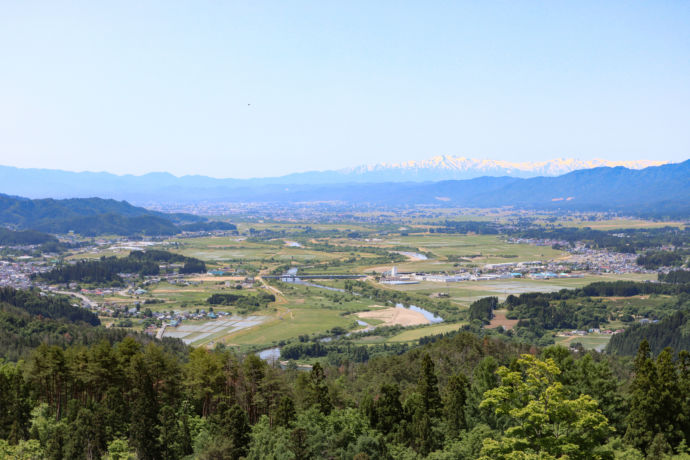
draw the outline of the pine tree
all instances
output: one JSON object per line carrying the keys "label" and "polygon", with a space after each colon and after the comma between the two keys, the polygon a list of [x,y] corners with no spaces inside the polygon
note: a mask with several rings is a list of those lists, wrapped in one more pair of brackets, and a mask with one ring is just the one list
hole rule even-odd
{"label": "pine tree", "polygon": [[683,437],[679,415],[681,415],[682,407],[678,376],[675,363],[673,361],[673,350],[670,348],[665,348],[658,356],[655,364],[657,385],[656,392],[656,398],[659,410],[655,421],[655,425],[665,437],[667,441],[673,445],[678,444]]}
{"label": "pine tree", "polygon": [[248,421],[247,413],[241,409],[237,403],[230,408],[225,417],[227,422],[233,447],[231,458],[238,459],[246,454],[250,439],[249,435],[251,430]]}
{"label": "pine tree", "polygon": [[435,374],[433,361],[427,352],[422,358],[420,378],[417,387],[417,392],[419,395],[419,403],[412,417],[412,427],[414,432],[416,449],[423,455],[427,455],[439,446],[441,441],[441,436],[438,429],[438,423],[440,418],[442,403],[438,387],[438,380]]}
{"label": "pine tree", "polygon": [[678,353],[677,367],[679,372],[678,377],[678,382],[681,399],[680,401],[681,409],[678,415],[678,419],[679,427],[682,431],[684,435],[684,439],[686,443],[690,438],[690,352],[683,350]]}
{"label": "pine tree", "polygon": [[306,401],[309,406],[314,405],[318,407],[319,411],[326,415],[330,413],[333,408],[332,402],[331,402],[328,388],[325,382],[325,375],[320,363],[316,362],[310,372],[307,390]]}
{"label": "pine tree", "polygon": [[132,365],[131,378],[133,387],[130,394],[131,419],[130,428],[130,438],[139,458],[144,460],[161,458],[159,439],[158,415],[159,407],[153,380],[145,365],[142,355],[135,355],[132,359]]}
{"label": "pine tree", "polygon": [[290,397],[286,395],[281,399],[279,404],[276,410],[274,420],[276,425],[286,428],[290,426],[295,419],[296,415],[294,402]]}
{"label": "pine tree", "polygon": [[441,409],[442,403],[438,387],[438,380],[434,370],[434,365],[432,360],[428,353],[422,357],[421,374],[417,388],[419,393],[422,397],[422,401],[424,406],[424,412],[433,418],[438,417]]}
{"label": "pine tree", "polygon": [[445,404],[445,409],[449,430],[450,437],[457,437],[459,433],[467,428],[465,413],[465,408],[467,401],[467,391],[469,384],[467,377],[463,374],[457,374],[449,379]]}
{"label": "pine tree", "polygon": [[469,429],[473,428],[479,424],[484,423],[495,429],[498,424],[498,418],[493,411],[487,408],[483,409],[479,407],[484,397],[485,392],[498,386],[498,378],[496,374],[498,367],[498,363],[494,357],[489,356],[482,359],[473,370],[471,385],[468,394],[468,400],[466,414],[466,419]]}
{"label": "pine tree", "polygon": [[380,389],[380,398],[375,402],[376,422],[375,427],[383,433],[387,434],[397,428],[404,415],[403,409],[400,400],[400,392],[398,386],[394,384],[383,384]]}
{"label": "pine tree", "polygon": [[638,352],[634,362],[634,376],[631,386],[630,409],[627,420],[628,427],[625,436],[625,440],[641,450],[645,451],[652,441],[655,435],[654,426],[656,417],[659,411],[659,404],[655,394],[657,386],[655,365],[650,356],[650,347],[648,341],[644,340],[640,343]]}

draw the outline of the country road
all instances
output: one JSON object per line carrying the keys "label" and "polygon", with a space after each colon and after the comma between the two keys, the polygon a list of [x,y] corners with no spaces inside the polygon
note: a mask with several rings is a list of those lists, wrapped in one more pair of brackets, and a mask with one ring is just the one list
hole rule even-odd
{"label": "country road", "polygon": [[87,297],[85,295],[78,293],[66,291],[53,291],[53,292],[60,294],[77,297],[87,304],[92,309],[96,309],[98,306],[98,304]]}

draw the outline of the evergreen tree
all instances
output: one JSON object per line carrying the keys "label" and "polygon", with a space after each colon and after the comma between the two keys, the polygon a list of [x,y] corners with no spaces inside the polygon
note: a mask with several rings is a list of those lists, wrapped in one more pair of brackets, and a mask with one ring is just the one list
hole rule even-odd
{"label": "evergreen tree", "polygon": [[8,439],[10,443],[15,444],[28,436],[31,410],[29,394],[30,389],[23,377],[22,368],[18,365],[0,362],[0,439]]}
{"label": "evergreen tree", "polygon": [[394,384],[385,384],[381,386],[379,399],[375,402],[376,422],[375,427],[383,433],[387,434],[397,428],[404,417],[404,413],[400,399],[400,392],[398,386]]}
{"label": "evergreen tree", "polygon": [[678,382],[680,397],[680,402],[681,408],[678,417],[679,426],[683,433],[683,440],[686,444],[690,439],[690,353],[683,350],[678,353],[677,368],[678,366]]}
{"label": "evergreen tree", "polygon": [[465,409],[467,401],[467,392],[469,384],[467,377],[461,373],[453,376],[448,380],[447,393],[445,401],[445,411],[449,434],[452,437],[457,437],[460,432],[467,429],[467,425],[465,415]]}
{"label": "evergreen tree", "polygon": [[307,390],[306,401],[308,406],[316,405],[320,412],[326,415],[330,413],[333,407],[330,397],[328,388],[325,382],[325,375],[322,366],[317,361],[314,365],[309,375]]}
{"label": "evergreen tree", "polygon": [[422,358],[421,369],[421,375],[417,387],[417,391],[422,397],[423,408],[425,413],[432,417],[438,417],[442,404],[438,386],[438,380],[434,370],[434,365],[430,356],[427,352]]}
{"label": "evergreen tree", "polygon": [[679,378],[673,358],[673,350],[669,348],[665,348],[658,356],[655,364],[657,385],[656,392],[656,397],[659,411],[655,421],[655,425],[668,442],[675,447],[684,437],[682,429],[682,396],[680,392]]}
{"label": "evergreen tree", "polygon": [[246,454],[249,445],[250,437],[249,439],[250,428],[246,412],[236,403],[229,407],[224,400],[218,404],[217,411],[209,417],[210,431],[212,438],[206,447],[201,458],[212,459],[238,459]]}
{"label": "evergreen tree", "polygon": [[425,353],[422,358],[421,367],[421,372],[417,387],[417,393],[419,396],[419,401],[412,416],[412,427],[414,432],[415,442],[418,451],[423,455],[427,455],[434,450],[440,445],[441,435],[438,428],[438,424],[441,414],[441,408],[442,404],[438,386],[438,380],[434,370],[434,364],[429,354]]}
{"label": "evergreen tree", "polygon": [[131,379],[132,387],[130,394],[131,419],[130,424],[130,438],[139,458],[145,460],[153,460],[161,458],[159,439],[159,407],[153,379],[146,367],[142,354],[137,354],[131,360]]}
{"label": "evergreen tree", "polygon": [[495,429],[498,427],[498,418],[494,412],[488,408],[480,408],[485,392],[498,386],[498,378],[496,371],[498,368],[498,363],[493,356],[487,356],[481,360],[473,370],[472,380],[468,394],[468,401],[466,413],[466,421],[470,429],[481,424],[485,424]]}
{"label": "evergreen tree", "polygon": [[290,426],[295,419],[296,414],[293,399],[286,395],[281,400],[277,408],[274,419],[276,425],[286,428]]}
{"label": "evergreen tree", "polygon": [[307,438],[307,433],[305,429],[300,427],[296,427],[290,434],[290,449],[294,455],[296,459],[302,459],[307,460],[312,458],[312,454]]}
{"label": "evergreen tree", "polygon": [[657,383],[654,364],[650,356],[650,349],[648,341],[644,340],[640,343],[633,370],[634,374],[631,386],[630,409],[627,419],[627,430],[624,436],[627,442],[644,451],[651,443],[655,434],[653,430],[655,416],[658,412],[658,403],[654,394]]}

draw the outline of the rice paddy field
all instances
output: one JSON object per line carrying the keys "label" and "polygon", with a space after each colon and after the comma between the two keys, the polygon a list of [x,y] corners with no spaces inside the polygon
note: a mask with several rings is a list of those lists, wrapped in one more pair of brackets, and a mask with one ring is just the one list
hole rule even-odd
{"label": "rice paddy field", "polygon": [[329,253],[313,251],[304,248],[288,246],[282,241],[259,243],[249,242],[240,237],[207,237],[203,238],[185,239],[177,240],[181,248],[174,251],[186,256],[198,258],[211,263],[254,262],[285,262],[296,261],[300,262],[331,260],[339,257],[338,253]]}
{"label": "rice paddy field", "polygon": [[252,315],[245,318],[236,316],[219,318],[215,320],[202,322],[200,321],[186,322],[175,327],[168,326],[162,336],[167,337],[179,338],[187,344],[196,345],[196,346],[208,343],[213,343],[218,340],[235,332],[259,325],[265,321],[265,317]]}
{"label": "rice paddy field", "polygon": [[[460,257],[469,260],[471,264],[479,265],[495,263],[530,261],[543,261],[561,258],[568,254],[562,251],[555,250],[548,246],[538,246],[526,244],[512,244],[495,235],[420,234],[405,236],[401,236],[384,240],[377,244],[381,247],[389,247],[398,245],[415,247],[421,252],[429,252],[434,255],[427,260],[413,260],[397,264],[399,271],[405,272],[418,271],[441,271],[458,269],[456,263],[448,260],[448,256]],[[368,271],[381,271],[390,267],[381,266],[367,267]]]}
{"label": "rice paddy field", "polygon": [[[213,307],[215,312],[229,314],[215,320],[185,320],[177,327],[166,330],[165,337],[177,337],[194,346],[213,346],[218,343],[245,348],[269,347],[302,335],[326,334],[335,327],[351,330],[361,328],[354,313],[377,308],[373,301],[336,291],[344,286],[343,280],[315,280],[313,284],[337,289],[329,290],[314,286],[281,283],[261,278],[275,271],[279,273],[291,266],[299,269],[298,273],[357,274],[388,271],[394,265],[402,272],[452,272],[495,263],[556,260],[567,257],[569,253],[546,246],[509,243],[501,236],[426,233],[430,225],[415,220],[419,211],[410,211],[409,222],[404,226],[352,224],[309,224],[318,234],[313,238],[304,237],[304,226],[287,223],[239,223],[238,228],[242,235],[175,238],[160,243],[158,247],[205,261],[208,269],[227,269],[228,276],[190,275],[180,285],[163,281],[144,286],[145,293],[138,295],[122,291],[95,300],[116,305],[131,305],[138,302],[155,312],[195,312]],[[377,288],[402,291],[435,298],[448,299],[461,310],[482,297],[495,296],[502,300],[509,295],[530,292],[548,292],[583,286],[592,282],[622,279],[641,280],[654,279],[656,275],[589,275],[584,277],[542,280],[514,279],[449,283],[421,282],[417,284],[399,285],[376,284]],[[413,342],[422,337],[458,330],[464,323],[445,323],[415,326],[387,338],[366,337],[359,339],[362,343]],[[275,295],[276,300],[257,310],[243,311],[232,305],[209,305],[208,300],[213,293],[231,293],[250,295],[267,292]],[[606,228],[639,228],[657,223],[621,219],[616,221],[597,222],[571,221],[562,224]],[[486,220],[502,219],[502,213],[461,216],[438,210],[439,218]],[[78,258],[108,255],[125,256],[127,251],[113,246],[91,253],[73,255]],[[609,336],[577,338],[586,347],[597,348]],[[407,261],[381,264],[389,250],[406,255]],[[275,238],[249,238],[246,234],[251,227],[255,231],[271,231],[280,236]],[[235,286],[247,277],[256,279],[253,287],[237,290]],[[378,254],[371,251],[356,251],[362,245],[385,250]],[[380,325],[384,320],[372,317],[363,319],[370,325]],[[328,244],[327,249],[318,250],[318,244]],[[630,302],[644,302],[644,299],[626,299]],[[330,237],[327,232],[339,232]]]}
{"label": "rice paddy field", "polygon": [[655,222],[637,219],[614,219],[610,220],[596,221],[580,220],[566,221],[562,223],[563,226],[584,228],[585,227],[589,227],[593,229],[600,230],[631,229],[638,228],[659,228],[668,226],[681,228],[685,228],[685,223],[678,221],[671,221]]}
{"label": "rice paddy field", "polygon": [[304,334],[324,333],[335,327],[347,327],[352,325],[353,319],[342,316],[337,310],[332,310],[312,308],[291,308],[281,314],[272,317],[258,327],[251,328],[227,335],[221,341],[227,345],[239,345],[268,346],[276,344],[280,341],[297,337]]}
{"label": "rice paddy field", "polygon": [[515,295],[528,292],[553,292],[563,289],[571,289],[581,287],[596,281],[613,281],[623,279],[641,281],[654,278],[647,274],[626,274],[624,275],[611,275],[587,276],[580,278],[564,278],[543,280],[515,279],[488,281],[466,281],[449,283],[421,282],[417,284],[397,285],[386,285],[386,289],[391,289],[429,295],[442,293],[440,294],[448,295],[448,299],[462,307],[467,306],[474,301],[487,296],[497,296],[501,301],[511,294]]}

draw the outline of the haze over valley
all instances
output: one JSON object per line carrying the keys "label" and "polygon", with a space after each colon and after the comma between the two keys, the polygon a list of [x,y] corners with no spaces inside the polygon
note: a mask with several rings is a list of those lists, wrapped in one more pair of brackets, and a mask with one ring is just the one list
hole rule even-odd
{"label": "haze over valley", "polygon": [[0,459],[29,460],[690,460],[690,5],[686,2],[339,2],[258,0],[250,2],[6,2],[0,9],[0,180]]}

